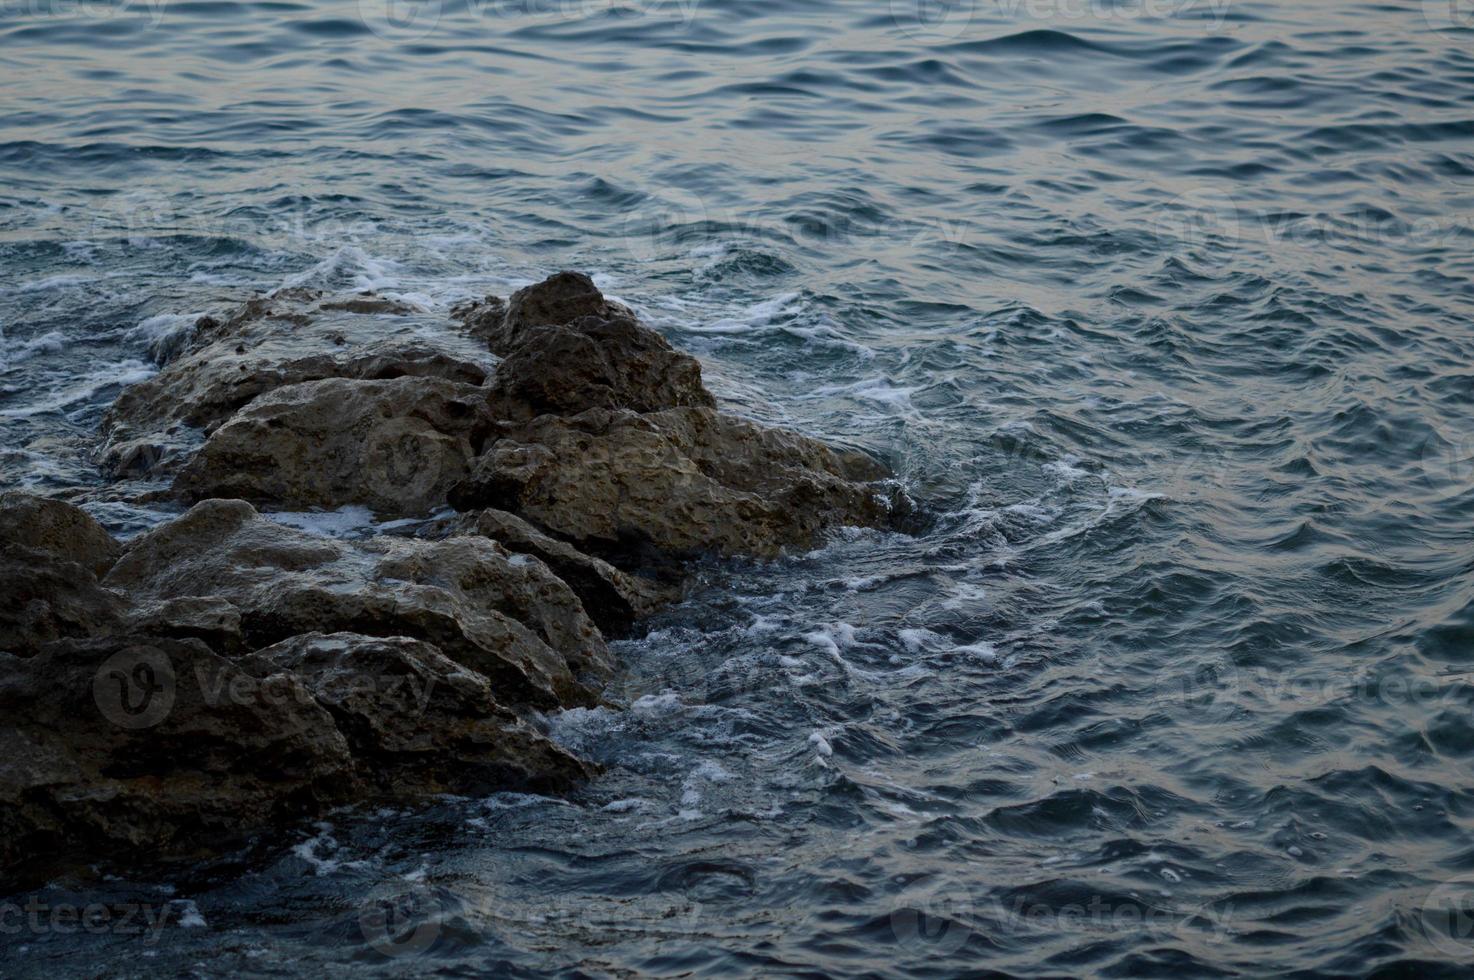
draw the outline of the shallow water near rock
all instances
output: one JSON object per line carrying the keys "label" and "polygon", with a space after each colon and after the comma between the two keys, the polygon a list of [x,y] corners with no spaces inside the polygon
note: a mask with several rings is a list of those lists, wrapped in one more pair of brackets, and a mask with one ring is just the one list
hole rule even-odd
{"label": "shallow water near rock", "polygon": [[[376,290],[422,307],[427,331],[457,302],[577,268],[691,354],[725,409],[868,450],[889,461],[934,519],[918,536],[856,531],[773,563],[710,563],[692,597],[613,648],[625,667],[605,706],[553,716],[553,733],[607,771],[566,800],[508,794],[377,813],[349,811],[267,841],[238,860],[99,882],[68,878],[0,904],[4,975],[785,975],[1157,975],[1462,973],[1473,959],[1474,684],[1474,352],[1470,206],[1474,191],[1474,36],[1466,4],[821,2],[427,3],[410,12],[367,1],[234,5],[197,2],[21,5],[0,28],[5,113],[0,124],[0,487],[78,498],[117,535],[133,535],[178,512],[109,495],[90,456],[101,415],[123,386],[155,372],[149,347],[199,316],[279,285]],[[332,537],[364,534],[372,515],[351,509],[276,518]],[[147,910],[106,928],[72,928],[60,909],[100,905]]]}

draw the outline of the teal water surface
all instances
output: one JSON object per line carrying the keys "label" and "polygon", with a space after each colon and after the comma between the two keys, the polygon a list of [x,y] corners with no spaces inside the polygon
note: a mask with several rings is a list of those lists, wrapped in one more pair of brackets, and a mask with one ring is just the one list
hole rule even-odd
{"label": "teal water surface", "polygon": [[[633,0],[258,0],[23,0],[0,11],[0,487],[75,496],[125,536],[169,515],[100,496],[90,452],[100,414],[125,384],[153,373],[149,345],[202,313],[281,284],[378,289],[441,312],[459,298],[513,289],[560,268],[584,269],[702,364],[728,410],[863,446],[890,461],[935,519],[918,537],[854,531],[770,565],[709,565],[694,596],[617,649],[627,669],[611,695],[624,709],[577,710],[548,720],[558,738],[603,763],[606,773],[567,800],[505,795],[381,813],[346,812],[266,841],[236,862],[100,882],[68,879],[0,903],[0,974],[19,976],[434,975],[457,976],[1461,976],[1474,968],[1474,211],[1474,9],[1465,1],[1273,4],[1248,0]],[[99,902],[153,909],[155,927],[66,930],[55,910]],[[328,535],[365,533],[352,513],[294,519]]]}

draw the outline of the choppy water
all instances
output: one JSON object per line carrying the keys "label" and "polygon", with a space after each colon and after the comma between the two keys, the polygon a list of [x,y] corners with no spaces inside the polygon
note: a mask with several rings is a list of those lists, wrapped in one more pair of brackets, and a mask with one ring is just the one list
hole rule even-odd
{"label": "choppy water", "polygon": [[[435,306],[579,267],[704,361],[711,385],[732,409],[864,445],[891,460],[940,517],[920,538],[859,533],[772,566],[711,567],[705,589],[621,649],[623,712],[575,711],[555,720],[558,736],[609,767],[569,801],[503,796],[309,825],[232,868],[22,895],[47,911],[0,919],[5,975],[443,974],[1016,976],[1461,975],[1474,959],[1474,339],[1474,29],[1468,0],[1380,3],[1135,0],[828,0],[448,0],[444,3],[13,0],[0,6],[0,486],[64,493],[98,482],[84,451],[118,385],[149,374],[148,342],[193,314],[283,282],[375,287]],[[165,918],[161,929],[72,932],[57,908],[137,902]],[[159,515],[98,502],[93,510],[125,534]]]}

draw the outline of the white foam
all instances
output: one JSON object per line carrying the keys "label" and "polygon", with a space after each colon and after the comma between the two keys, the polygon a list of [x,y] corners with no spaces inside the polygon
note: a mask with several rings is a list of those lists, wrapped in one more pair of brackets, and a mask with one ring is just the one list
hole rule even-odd
{"label": "white foam", "polygon": [[346,278],[354,289],[380,291],[399,285],[401,281],[398,271],[401,264],[390,259],[371,256],[357,245],[342,245],[331,254],[302,272],[286,277],[273,292],[305,286],[335,288]]}
{"label": "white foam", "polygon": [[207,928],[208,924],[195,901],[186,899],[179,899],[171,902],[169,906],[177,911],[176,925],[181,928]]}
{"label": "white foam", "polygon": [[90,398],[98,392],[114,386],[124,386],[145,380],[156,373],[156,368],[135,359],[77,376],[71,384],[54,391],[50,397],[31,405],[0,412],[0,418],[24,418],[59,410]]}
{"label": "white foam", "polygon": [[0,374],[10,370],[13,366],[29,360],[39,355],[58,352],[63,349],[67,341],[66,335],[59,331],[52,331],[24,342],[10,350],[5,342],[3,330],[0,330]]}
{"label": "white foam", "polygon": [[1078,456],[1067,455],[1063,460],[1043,464],[1041,468],[1044,472],[1056,476],[1064,483],[1071,483],[1078,479],[1088,476],[1088,471],[1075,465],[1082,461]]}
{"label": "white foam", "polygon": [[21,294],[54,290],[72,286],[81,285],[95,281],[95,277],[78,275],[59,274],[27,282],[3,291],[4,292]]}
{"label": "white foam", "polygon": [[277,523],[296,528],[321,537],[338,538],[353,538],[414,525],[426,520],[431,520],[445,511],[438,511],[427,518],[406,518],[379,523],[373,511],[362,505],[346,505],[330,511],[292,512],[281,511],[264,512],[262,516]]}
{"label": "white foam", "polygon": [[339,850],[340,845],[333,833],[334,828],[332,824],[327,822],[320,822],[315,825],[319,831],[317,835],[300,842],[292,848],[292,853],[312,867],[315,876],[324,876],[333,874],[344,868],[355,868],[364,866],[363,861],[342,861],[330,855]]}

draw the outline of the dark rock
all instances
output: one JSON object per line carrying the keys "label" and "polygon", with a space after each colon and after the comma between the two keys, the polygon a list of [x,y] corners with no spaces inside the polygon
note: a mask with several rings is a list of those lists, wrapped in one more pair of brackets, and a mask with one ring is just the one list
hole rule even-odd
{"label": "dark rock", "polygon": [[509,789],[543,791],[565,791],[591,774],[591,768],[554,744],[494,699],[491,685],[484,676],[461,667],[430,644],[403,637],[380,638],[348,633],[312,633],[294,637],[242,659],[239,667],[260,678],[283,673],[300,679],[313,698],[331,713],[363,780],[381,795],[401,799],[438,793],[482,793]]}
{"label": "dark rock", "polygon": [[117,628],[126,610],[122,598],[99,585],[98,576],[114,563],[121,547],[86,512],[64,502],[9,492],[0,498],[0,650],[29,657],[48,642],[69,637],[91,637]]}
{"label": "dark rock", "polygon": [[812,439],[725,416],[704,408],[682,408],[643,415],[628,411],[591,410],[572,417],[546,415],[506,429],[476,465],[472,478],[451,494],[451,503],[460,510],[488,507],[512,511],[579,547],[626,567],[636,563],[630,543],[643,544],[668,557],[709,553],[771,557],[787,546],[810,546],[821,529],[839,525],[890,526],[896,509],[892,488],[871,481],[885,471],[862,454],[836,451]]}
{"label": "dark rock", "polygon": [[502,356],[510,354],[523,340],[527,331],[537,326],[568,324],[586,316],[608,319],[616,316],[633,317],[633,313],[622,305],[605,299],[589,277],[581,273],[564,271],[512,294],[503,316],[494,323],[490,306],[479,315],[477,331],[484,335],[491,350]]}
{"label": "dark rock", "polygon": [[104,575],[121,553],[121,546],[99,523],[83,510],[62,501],[9,491],[0,496],[0,543],[22,546],[40,551],[57,560],[75,562],[84,566],[97,575]]}
{"label": "dark rock", "polygon": [[207,594],[229,602],[239,610],[243,632],[251,646],[261,646],[312,631],[353,632],[376,636],[406,636],[432,642],[456,662],[490,677],[499,700],[510,705],[528,704],[543,708],[594,703],[613,670],[605,644],[574,593],[541,562],[478,536],[435,541],[382,537],[358,544],[321,538],[266,520],[244,501],[211,500],[132,542],[105,582],[139,604]]}
{"label": "dark rock", "polygon": [[507,308],[505,301],[493,295],[489,295],[481,300],[462,303],[452,308],[450,312],[452,319],[460,321],[468,335],[489,346],[493,337],[497,335],[501,329]]}
{"label": "dark rock", "polygon": [[331,378],[291,385],[263,394],[219,429],[176,478],[173,489],[186,500],[231,497],[293,509],[330,508],[360,503],[386,515],[420,515],[444,505],[447,491],[465,478],[476,449],[492,425],[483,389],[436,378],[404,378],[370,381]]}
{"label": "dark rock", "polygon": [[348,746],[329,713],[290,674],[265,685],[197,642],[133,636],[56,642],[28,660],[0,657],[0,795],[0,869],[76,856],[146,859],[200,852],[238,841],[245,833],[285,819],[322,812],[331,803],[351,798],[354,778]]}
{"label": "dark rock", "polygon": [[606,317],[589,315],[563,325],[538,325],[524,328],[504,361],[497,368],[493,382],[494,397],[514,411],[522,406],[521,416],[528,418],[545,413],[575,414],[591,408],[626,408],[642,413],[683,406],[715,407],[715,398],[703,387],[700,364],[693,357],[674,350],[663,337],[628,316]]}
{"label": "dark rock", "polygon": [[228,656],[243,653],[246,647],[240,611],[233,603],[217,596],[191,596],[187,595],[142,604],[128,613],[124,629],[127,634],[159,636],[181,639],[199,639],[214,651]]}
{"label": "dark rock", "polygon": [[440,522],[428,532],[440,536],[478,534],[498,542],[510,551],[535,557],[542,562],[577,594],[587,614],[607,637],[627,634],[636,621],[648,615],[660,606],[680,598],[680,587],[637,575],[626,574],[603,560],[583,553],[565,542],[553,538],[522,519],[504,511],[489,509],[462,515]]}

